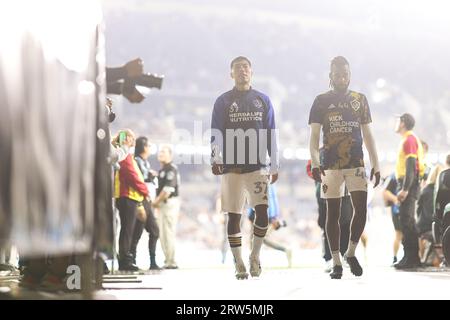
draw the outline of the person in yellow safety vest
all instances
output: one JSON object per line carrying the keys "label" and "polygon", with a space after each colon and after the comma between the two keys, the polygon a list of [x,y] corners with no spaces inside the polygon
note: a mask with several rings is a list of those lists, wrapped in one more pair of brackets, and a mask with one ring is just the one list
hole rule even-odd
{"label": "person in yellow safety vest", "polygon": [[404,258],[393,266],[397,269],[408,269],[420,266],[418,235],[415,218],[415,207],[420,191],[419,179],[424,175],[425,169],[423,152],[423,148],[420,139],[411,131],[414,127],[415,123],[414,117],[409,113],[405,113],[399,117],[396,126],[395,131],[402,136],[396,166],[396,179],[398,183],[397,198],[400,204],[399,210],[401,230],[403,234],[403,238],[402,242],[404,250]]}
{"label": "person in yellow safety vest", "polygon": [[148,190],[141,172],[134,158],[132,150],[135,144],[135,135],[130,129],[120,131],[117,137],[118,141],[114,142],[120,146],[125,145],[130,149],[130,153],[123,160],[119,162],[120,168],[115,174],[115,190],[114,195],[119,213],[121,226],[119,238],[119,270],[128,271],[139,271],[138,267],[133,262],[133,256],[130,251],[132,238],[137,216],[137,208],[148,195]]}

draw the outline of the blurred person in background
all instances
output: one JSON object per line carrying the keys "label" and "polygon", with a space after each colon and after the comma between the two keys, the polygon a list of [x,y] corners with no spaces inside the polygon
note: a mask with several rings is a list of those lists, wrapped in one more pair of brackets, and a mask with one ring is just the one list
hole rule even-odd
{"label": "blurred person in background", "polygon": [[162,146],[158,155],[158,161],[160,162],[161,168],[158,173],[158,185],[156,198],[152,204],[153,207],[158,209],[158,217],[160,236],[160,242],[165,258],[164,269],[179,269],[175,259],[176,239],[176,229],[179,216],[180,206],[179,194],[180,180],[177,166],[172,163],[173,156],[172,149],[168,146]]}
{"label": "blurred person in background", "polygon": [[398,253],[403,236],[401,229],[400,221],[399,208],[399,202],[396,194],[397,190],[397,182],[395,177],[395,173],[393,173],[386,178],[384,183],[383,198],[385,206],[391,208],[391,214],[393,225],[395,231],[395,235],[393,245],[393,264],[398,263]]}
{"label": "blurred person in background", "polygon": [[403,235],[402,241],[404,252],[404,257],[398,263],[394,265],[396,269],[407,269],[417,267],[421,265],[419,255],[418,233],[416,228],[415,209],[420,190],[419,179],[424,176],[425,171],[423,147],[420,140],[412,131],[415,125],[415,119],[410,113],[405,113],[398,118],[395,129],[396,133],[402,136],[399,148],[396,165],[397,197],[400,204],[399,211],[401,228]]}
{"label": "blurred person in background", "polygon": [[116,171],[115,178],[115,188],[114,196],[116,200],[116,206],[119,210],[120,222],[121,226],[119,238],[119,270],[128,271],[138,271],[139,269],[133,262],[133,255],[131,251],[131,247],[134,229],[136,224],[137,210],[138,206],[149,194],[142,175],[132,153],[135,142],[135,135],[130,129],[120,131],[116,139],[115,144],[121,146],[126,145],[130,151],[125,159],[119,162],[120,169]]}
{"label": "blurred person in background", "polygon": [[429,173],[424,186],[420,193],[419,200],[418,198],[416,215],[417,217],[416,226],[419,236],[419,255],[422,263],[427,263],[427,258],[429,254],[429,249],[431,249],[432,241],[432,226],[434,211],[434,189],[438,177],[443,168],[442,166],[438,164],[431,169]]}
{"label": "blurred person in background", "polygon": [[[156,264],[156,246],[159,235],[159,229],[151,204],[151,199],[149,198],[142,201],[142,206],[138,208],[138,215],[133,234],[130,250],[136,264],[137,246],[144,229],[148,232],[149,238],[148,246],[150,261],[150,270],[158,270],[162,269]],[[150,153],[150,145],[147,137],[142,136],[136,139],[135,154],[135,160],[143,176],[145,182],[150,194],[151,190],[155,188],[154,181],[157,175],[157,172],[153,171],[148,160]]]}

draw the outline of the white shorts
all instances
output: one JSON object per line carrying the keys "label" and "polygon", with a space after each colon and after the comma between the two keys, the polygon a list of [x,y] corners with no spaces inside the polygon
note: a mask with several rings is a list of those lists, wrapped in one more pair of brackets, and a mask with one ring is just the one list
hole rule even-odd
{"label": "white shorts", "polygon": [[335,170],[325,170],[325,176],[322,175],[321,198],[327,199],[330,198],[340,198],[344,196],[344,182],[349,192],[359,191],[363,191],[367,192],[368,187],[367,180],[364,167],[358,167],[358,168]]}
{"label": "white shorts", "polygon": [[221,187],[222,191],[221,195],[222,211],[226,213],[236,213],[241,214],[247,202],[253,208],[257,205],[268,205],[268,194],[267,192],[269,181],[268,173],[264,170],[258,170],[253,172],[240,174],[236,173],[227,173],[222,176],[222,180]]}

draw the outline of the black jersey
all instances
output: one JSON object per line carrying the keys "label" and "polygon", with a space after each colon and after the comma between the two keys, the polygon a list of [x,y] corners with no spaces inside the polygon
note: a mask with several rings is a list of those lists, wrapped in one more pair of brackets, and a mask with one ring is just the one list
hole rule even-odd
{"label": "black jersey", "polygon": [[169,198],[175,197],[179,196],[179,175],[177,167],[171,163],[164,165],[164,167],[159,170],[158,177],[158,181],[157,196],[164,190],[167,192],[171,192]]}

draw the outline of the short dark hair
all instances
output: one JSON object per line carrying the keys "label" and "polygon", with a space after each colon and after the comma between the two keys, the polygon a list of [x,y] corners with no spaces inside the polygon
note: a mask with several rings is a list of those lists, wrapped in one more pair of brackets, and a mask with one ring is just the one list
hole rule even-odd
{"label": "short dark hair", "polygon": [[230,67],[231,69],[233,68],[233,64],[240,60],[244,60],[247,61],[250,66],[251,66],[251,62],[250,61],[247,57],[243,56],[239,56],[235,58],[231,61]]}
{"label": "short dark hair", "polygon": [[410,114],[409,113],[405,113],[400,116],[400,120],[404,123],[405,127],[407,130],[411,130],[413,129],[415,125],[415,121],[414,117]]}
{"label": "short dark hair", "polygon": [[147,146],[148,142],[148,138],[144,136],[141,136],[136,139],[135,148],[135,156],[139,156],[143,151],[144,153],[145,146]]}
{"label": "short dark hair", "polygon": [[330,69],[332,65],[339,66],[345,66],[345,65],[349,66],[349,62],[348,61],[345,57],[341,56],[336,56],[331,60]]}

